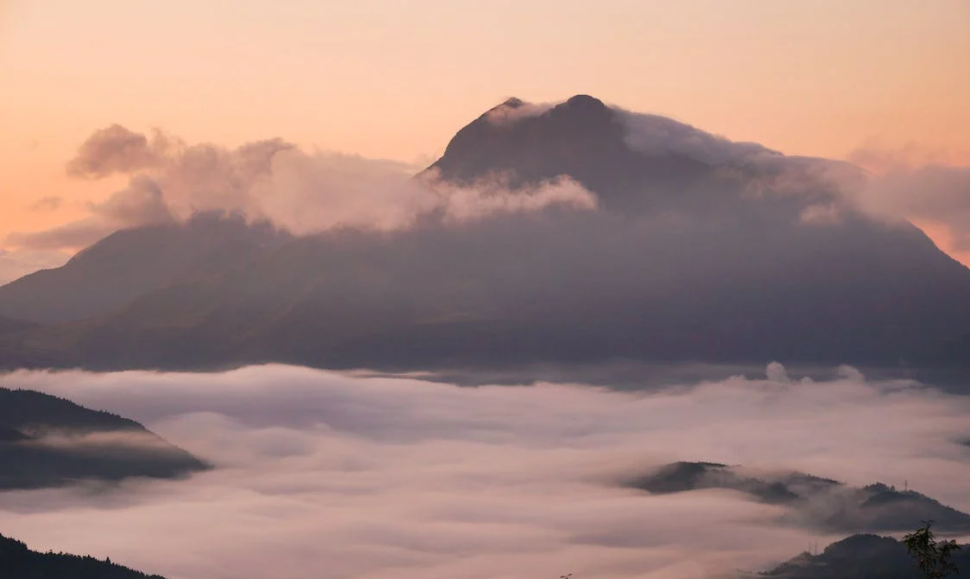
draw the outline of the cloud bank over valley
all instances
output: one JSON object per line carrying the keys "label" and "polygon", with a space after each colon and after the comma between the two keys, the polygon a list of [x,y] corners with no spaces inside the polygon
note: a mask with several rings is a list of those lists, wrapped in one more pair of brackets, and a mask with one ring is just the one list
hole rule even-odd
{"label": "cloud bank over valley", "polygon": [[750,472],[801,471],[858,486],[879,482],[914,488],[958,510],[970,510],[970,448],[962,444],[970,435],[965,418],[970,402],[908,381],[870,381],[850,367],[832,371],[830,379],[813,381],[790,375],[780,364],[772,364],[763,375],[625,392],[573,384],[463,387],[403,377],[345,374],[283,366],[261,366],[214,374],[149,373],[15,372],[0,379],[4,387],[36,389],[136,419],[170,441],[215,464],[216,468],[183,481],[132,481],[116,487],[1,493],[5,531],[37,548],[88,553],[178,579],[214,579],[234,577],[509,577],[534,576],[706,578],[739,569],[760,570],[805,549],[809,542],[841,539],[792,517],[784,505],[761,502],[742,492],[718,488],[658,495],[627,487],[623,481],[678,460],[712,461],[742,466]]}

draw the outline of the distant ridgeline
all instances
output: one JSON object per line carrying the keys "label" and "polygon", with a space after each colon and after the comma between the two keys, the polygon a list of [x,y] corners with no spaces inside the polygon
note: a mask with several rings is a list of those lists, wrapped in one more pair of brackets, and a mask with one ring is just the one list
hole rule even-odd
{"label": "distant ridgeline", "polygon": [[[919,572],[915,565],[912,557],[901,542],[889,537],[882,537],[870,534],[857,534],[832,544],[816,555],[805,552],[771,570],[760,573],[756,576],[773,579],[910,579],[919,576]],[[970,571],[970,549],[966,545],[953,556],[953,562],[961,571],[961,575]]]}
{"label": "distant ridgeline", "polygon": [[763,474],[718,463],[696,462],[679,462],[664,466],[658,470],[623,481],[625,485],[657,494],[697,491],[705,489],[728,489],[743,493],[758,501],[787,507],[779,522],[830,532],[894,532],[911,530],[932,519],[936,528],[944,532],[970,532],[970,515],[944,505],[929,497],[911,490],[899,490],[881,483],[872,484],[861,488],[849,486],[833,480],[796,472]]}
{"label": "distant ridgeline", "polygon": [[38,392],[0,388],[0,489],[27,489],[65,485],[85,480],[117,481],[129,477],[175,478],[209,468],[207,464],[149,431],[137,422],[105,412],[89,410],[66,400]]}
{"label": "distant ridgeline", "polygon": [[149,575],[111,563],[109,558],[102,562],[90,556],[81,556],[59,553],[43,553],[32,551],[22,542],[0,535],[0,579],[165,579],[157,575]]}

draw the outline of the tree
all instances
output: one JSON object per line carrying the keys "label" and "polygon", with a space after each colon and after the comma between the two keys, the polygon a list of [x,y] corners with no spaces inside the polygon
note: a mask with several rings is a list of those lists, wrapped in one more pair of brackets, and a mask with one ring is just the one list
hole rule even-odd
{"label": "tree", "polygon": [[942,579],[951,574],[958,574],[959,570],[956,565],[952,563],[951,559],[953,552],[961,548],[955,541],[937,541],[931,529],[933,521],[924,521],[925,525],[913,532],[904,536],[903,542],[910,554],[916,561],[926,579]]}

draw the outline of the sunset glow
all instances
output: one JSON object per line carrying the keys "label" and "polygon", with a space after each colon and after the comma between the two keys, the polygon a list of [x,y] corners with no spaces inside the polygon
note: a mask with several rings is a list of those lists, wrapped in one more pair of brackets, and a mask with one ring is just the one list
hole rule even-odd
{"label": "sunset glow", "polygon": [[[754,141],[789,154],[844,158],[874,142],[892,150],[915,146],[950,164],[970,164],[970,75],[962,74],[970,48],[970,7],[960,0],[925,3],[879,0],[765,3],[751,0],[677,3],[614,0],[517,2],[460,0],[317,2],[311,0],[147,3],[122,0],[0,2],[0,123],[5,127],[0,137],[0,234],[44,229],[82,216],[85,202],[105,199],[119,184],[68,179],[62,169],[80,143],[95,130],[116,123],[141,132],[156,127],[186,140],[231,145],[278,136],[301,146],[425,164],[441,153],[454,131],[485,109],[512,95],[535,102],[558,101],[578,93],[592,94],[627,109],[668,115],[736,140]],[[37,208],[40,199],[61,197],[59,205]],[[944,235],[933,235],[946,248]]]}

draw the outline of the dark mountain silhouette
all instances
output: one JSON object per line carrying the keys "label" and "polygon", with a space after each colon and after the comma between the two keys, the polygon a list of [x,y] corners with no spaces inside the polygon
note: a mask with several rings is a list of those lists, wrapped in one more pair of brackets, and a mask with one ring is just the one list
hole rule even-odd
{"label": "dark mountain silhouette", "polygon": [[[446,181],[471,184],[494,173],[506,177],[512,187],[522,187],[564,175],[570,176],[597,193],[606,207],[618,210],[640,209],[661,206],[664,200],[660,194],[676,193],[682,199],[698,185],[710,178],[715,167],[683,153],[667,150],[651,155],[643,155],[632,149],[626,142],[626,128],[617,114],[598,99],[584,95],[578,95],[540,115],[529,116],[513,121],[495,120],[504,111],[515,111],[529,105],[517,99],[511,99],[486,113],[458,132],[448,145],[443,156],[428,168]],[[649,195],[643,194],[645,185],[655,190]]]}
{"label": "dark mountain silhouette", "polygon": [[[103,257],[118,277],[100,279],[83,259],[0,289],[0,311],[9,317],[32,303],[32,319],[87,319],[5,333],[12,352],[0,364],[15,366],[83,366],[91,368],[213,368],[272,361],[338,368],[494,368],[539,363],[595,363],[618,359],[667,362],[763,363],[767,359],[814,364],[966,366],[970,361],[955,344],[970,331],[970,270],[945,255],[914,225],[883,223],[857,210],[840,191],[862,175],[844,163],[785,156],[754,144],[734,143],[670,119],[624,112],[585,95],[544,110],[513,99],[476,119],[456,135],[441,158],[419,177],[435,184],[501,179],[518,195],[544,181],[568,176],[595,194],[600,206],[594,211],[557,207],[449,225],[431,216],[397,233],[339,230],[289,241],[264,252],[249,243],[232,260],[214,257],[192,261],[192,267],[131,286],[119,280],[139,277],[155,258],[134,243],[113,245],[124,257]],[[46,307],[75,286],[85,289],[65,307]],[[171,252],[162,263],[181,263],[180,252]]]}
{"label": "dark mountain silhouette", "polygon": [[34,325],[28,322],[22,320],[18,320],[0,316],[0,334],[3,334],[20,331],[27,329]]}
{"label": "dark mountain silhouette", "polygon": [[109,312],[148,292],[180,282],[207,277],[246,262],[258,253],[272,249],[289,238],[266,224],[250,226],[240,217],[209,213],[197,215],[184,224],[160,225],[118,231],[82,251],[61,267],[39,271],[0,287],[0,316],[42,323],[54,323],[78,320]]}
{"label": "dark mountain silhouette", "polygon": [[165,579],[157,575],[148,575],[113,563],[108,559],[101,561],[89,556],[80,556],[54,552],[42,553],[29,550],[25,543],[0,535],[0,579]]}
{"label": "dark mountain silhouette", "polygon": [[168,443],[136,422],[105,412],[89,410],[64,399],[33,391],[0,389],[0,489],[35,488],[65,485],[83,480],[115,481],[130,477],[174,478],[208,468],[206,464],[185,451]]}
{"label": "dark mountain silhouette", "polygon": [[664,494],[714,488],[732,489],[746,493],[764,502],[781,504],[794,502],[801,498],[841,486],[837,481],[799,473],[787,473],[767,479],[745,476],[736,472],[729,466],[717,463],[697,462],[679,462],[668,465],[649,475],[635,479],[629,484],[655,494]]}
{"label": "dark mountain silhouette", "polygon": [[740,468],[717,463],[695,462],[679,462],[665,466],[654,472],[625,481],[628,486],[645,490],[656,495],[710,489],[728,489],[742,492],[761,502],[786,506],[791,511],[782,517],[783,522],[807,526],[828,532],[881,532],[900,531],[916,528],[924,521],[933,520],[940,530],[952,532],[970,531],[970,516],[917,492],[876,483],[861,488],[851,487],[833,480],[796,472],[752,474]]}
{"label": "dark mountain silhouette", "polygon": [[[778,566],[756,576],[783,579],[865,579],[869,578],[890,579],[910,579],[919,575],[919,571],[904,545],[896,539],[869,534],[857,534],[832,544],[816,555],[805,552]],[[956,552],[952,560],[960,570],[970,569],[970,552],[965,545],[962,550]]]}

